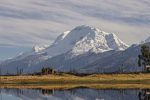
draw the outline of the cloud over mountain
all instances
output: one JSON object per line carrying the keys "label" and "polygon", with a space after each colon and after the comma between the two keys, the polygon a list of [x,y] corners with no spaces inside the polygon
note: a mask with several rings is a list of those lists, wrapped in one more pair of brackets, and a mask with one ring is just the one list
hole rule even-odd
{"label": "cloud over mountain", "polygon": [[[39,43],[39,41],[42,41],[42,43],[46,43],[51,42],[55,39],[58,34],[58,33],[66,30],[78,25],[85,24],[100,27],[107,31],[118,32],[119,36],[126,41],[128,41],[128,39],[123,37],[125,36],[125,35],[133,37],[133,35],[140,35],[144,38],[143,34],[146,34],[145,35],[150,31],[148,27],[150,24],[150,12],[149,14],[150,9],[149,7],[150,1],[148,0],[123,0],[119,1],[105,0],[87,0],[83,1],[71,0],[72,1],[66,0],[61,1],[51,0],[12,0],[14,1],[8,0],[1,0],[0,3],[0,28],[1,26],[0,33],[0,40],[2,40],[6,43],[7,42],[13,42],[17,44],[21,41],[24,40],[22,41],[24,42],[19,44],[27,43],[27,45],[36,43]],[[135,36],[135,40],[129,40],[129,44],[138,40],[140,38],[136,37]],[[132,28],[129,27],[132,25]],[[112,26],[114,27],[109,27]],[[32,39],[33,41],[30,40]]]}
{"label": "cloud over mountain", "polygon": [[123,40],[128,44],[137,43],[145,38],[149,35],[150,17],[150,0],[121,0],[117,1],[107,0],[65,0],[62,1],[50,0],[2,0],[0,2],[0,38],[1,44],[13,45],[18,46],[23,46],[30,47],[36,44],[48,44],[52,43],[59,34],[64,31],[71,29],[76,26],[86,24],[84,25],[89,25],[100,28],[109,32],[114,32]]}

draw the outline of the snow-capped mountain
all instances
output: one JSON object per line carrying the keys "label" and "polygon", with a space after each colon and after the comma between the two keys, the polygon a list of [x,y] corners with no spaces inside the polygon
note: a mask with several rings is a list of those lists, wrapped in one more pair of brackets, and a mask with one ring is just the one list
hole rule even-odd
{"label": "snow-capped mountain", "polygon": [[[38,71],[43,67],[49,66],[53,65],[53,68],[57,70],[68,71],[70,71],[70,68],[75,66],[74,65],[79,65],[78,66],[79,69],[82,65],[82,67],[93,62],[98,58],[95,58],[100,56],[104,57],[112,54],[115,52],[119,52],[124,50],[128,48],[128,45],[127,45],[123,42],[113,33],[109,33],[99,30],[101,29],[91,27],[89,26],[82,25],[77,27],[70,31],[67,31],[63,33],[59,36],[57,38],[52,45],[48,46],[40,47],[42,46],[35,46],[32,51],[25,53],[24,53],[20,55],[15,58],[6,61],[1,64],[1,68],[5,71],[2,72],[16,73],[16,69],[24,69],[25,73]],[[88,56],[88,58],[83,58],[88,60],[82,63],[83,59],[79,59],[82,60],[77,62],[72,59],[77,60],[77,58],[79,58],[85,57]],[[70,63],[74,63],[75,64],[73,65]]]}
{"label": "snow-capped mountain", "polygon": [[73,55],[78,55],[83,54],[89,51],[92,51],[97,53],[102,52],[108,51],[111,50],[123,50],[127,48],[128,46],[124,43],[113,33],[107,33],[96,28],[95,28],[88,26],[82,25],[84,26],[79,26],[70,31],[67,31],[62,34],[59,36],[57,38],[53,44],[51,46],[44,50],[41,50],[42,53],[45,52],[48,54],[49,58],[52,57],[65,53],[71,50]]}
{"label": "snow-capped mountain", "polygon": [[[119,50],[112,50],[101,53],[88,52],[84,54],[79,55],[75,57],[70,57],[72,56],[71,51],[54,57],[48,59],[31,67],[26,69],[25,71],[28,72],[32,73],[34,71],[38,71],[44,66],[50,67],[58,71],[70,72],[71,71],[79,73],[95,73],[112,72],[134,72],[141,71],[143,67],[139,67],[138,64],[138,55],[140,54],[141,46],[142,45],[132,45],[132,46],[128,48],[125,50],[117,51]],[[150,46],[150,43],[148,43],[146,44]]]}

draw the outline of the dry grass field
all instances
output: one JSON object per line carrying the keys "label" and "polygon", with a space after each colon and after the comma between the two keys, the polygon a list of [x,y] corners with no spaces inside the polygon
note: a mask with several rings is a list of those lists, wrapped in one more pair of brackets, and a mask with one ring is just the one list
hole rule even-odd
{"label": "dry grass field", "polygon": [[12,88],[10,87],[21,88],[44,88],[53,89],[70,88],[81,87],[98,88],[150,88],[150,74],[142,74],[138,73],[140,74],[96,74],[80,77],[82,76],[76,76],[67,74],[57,75],[52,75],[34,76],[1,76],[0,79],[0,86],[3,87],[7,87]]}

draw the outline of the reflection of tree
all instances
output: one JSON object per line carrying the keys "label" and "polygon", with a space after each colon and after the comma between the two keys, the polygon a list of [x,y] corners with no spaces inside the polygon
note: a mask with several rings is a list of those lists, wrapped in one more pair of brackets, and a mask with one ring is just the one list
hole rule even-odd
{"label": "reflection of tree", "polygon": [[150,89],[143,89],[145,90],[141,90],[138,95],[139,96],[139,100],[150,100]]}

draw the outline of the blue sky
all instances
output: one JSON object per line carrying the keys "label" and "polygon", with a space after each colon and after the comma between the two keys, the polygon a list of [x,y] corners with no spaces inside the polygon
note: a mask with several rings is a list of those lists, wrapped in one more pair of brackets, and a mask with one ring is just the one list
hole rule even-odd
{"label": "blue sky", "polygon": [[130,45],[138,42],[147,38],[150,34],[150,0],[0,0],[0,55],[0,59],[4,59],[16,56],[18,53],[27,51],[31,49],[33,45],[37,45],[50,44],[55,40],[55,38],[63,32],[71,29],[79,25],[88,25],[99,28],[104,31],[116,33],[116,35],[126,43]]}

